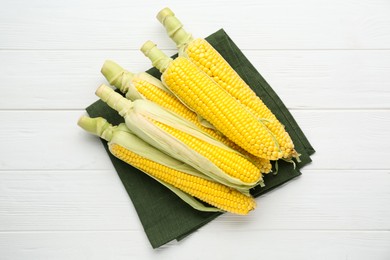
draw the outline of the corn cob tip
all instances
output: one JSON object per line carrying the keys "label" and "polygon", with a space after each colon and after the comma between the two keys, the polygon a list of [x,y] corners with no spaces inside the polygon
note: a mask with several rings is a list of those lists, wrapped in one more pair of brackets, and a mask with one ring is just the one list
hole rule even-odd
{"label": "corn cob tip", "polygon": [[171,9],[167,7],[163,9],[157,14],[157,16],[156,17],[159,22],[163,24],[166,17],[170,16],[174,16],[175,15]]}
{"label": "corn cob tip", "polygon": [[159,49],[158,49],[156,44],[153,42],[149,40],[149,41],[145,42],[140,49],[143,54],[151,60],[153,66],[157,68],[159,71],[163,73],[165,71],[172,59]]}

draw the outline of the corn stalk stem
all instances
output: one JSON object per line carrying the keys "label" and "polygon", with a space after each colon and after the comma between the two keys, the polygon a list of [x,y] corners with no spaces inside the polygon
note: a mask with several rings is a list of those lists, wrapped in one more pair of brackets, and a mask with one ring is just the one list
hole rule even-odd
{"label": "corn stalk stem", "polygon": [[172,11],[172,10],[168,8],[164,8],[157,14],[157,18],[158,20],[165,28],[169,37],[175,42],[178,48],[183,47],[181,46],[186,45],[189,43],[194,40],[191,34],[187,32],[183,29],[183,25],[180,21],[175,15]]}
{"label": "corn stalk stem", "polygon": [[122,93],[126,93],[127,91],[128,85],[127,87],[127,82],[123,82],[124,75],[126,75],[126,79],[127,81],[131,81],[134,76],[134,74],[126,70],[116,63],[110,60],[106,60],[101,69],[101,72],[110,84],[114,86],[119,89]]}
{"label": "corn stalk stem", "polygon": [[127,113],[131,110],[133,106],[133,102],[123,97],[123,96],[116,92],[111,88],[103,84],[96,90],[95,94],[103,101],[109,106],[115,110],[123,117],[125,117]]}
{"label": "corn stalk stem", "polygon": [[91,118],[87,116],[82,116],[78,121],[78,125],[86,131],[94,135],[98,136],[107,141],[111,141],[113,134],[114,127],[109,123],[108,124],[107,120],[101,117],[95,118]]}
{"label": "corn stalk stem", "polygon": [[162,73],[166,70],[172,60],[172,59],[159,49],[157,48],[156,44],[151,41],[147,41],[141,48],[141,50],[147,58],[148,57],[151,61],[153,66],[155,67]]}

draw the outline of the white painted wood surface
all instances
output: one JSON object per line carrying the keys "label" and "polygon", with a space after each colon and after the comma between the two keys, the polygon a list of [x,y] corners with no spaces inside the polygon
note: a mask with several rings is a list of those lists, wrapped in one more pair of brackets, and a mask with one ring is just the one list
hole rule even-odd
{"label": "white painted wood surface", "polygon": [[[250,259],[390,259],[390,164],[389,160],[390,102],[390,2],[386,0],[358,1],[281,1],[209,1],[201,0],[190,3],[179,1],[79,1],[3,0],[0,12],[0,74],[2,94],[0,98],[0,259],[204,259],[214,255],[213,259],[245,258]],[[105,59],[112,59],[135,72],[151,67],[137,48],[148,39],[154,40],[169,53],[174,53],[174,47],[155,18],[155,14],[164,6],[170,6],[195,36],[205,36],[223,27],[273,87],[291,111],[317,151],[312,164],[304,168],[302,176],[258,199],[259,207],[246,218],[225,214],[180,242],[173,242],[157,250],[151,249],[132,204],[99,141],[77,127],[76,122],[86,106],[95,101],[94,90],[104,80],[99,71]]]}

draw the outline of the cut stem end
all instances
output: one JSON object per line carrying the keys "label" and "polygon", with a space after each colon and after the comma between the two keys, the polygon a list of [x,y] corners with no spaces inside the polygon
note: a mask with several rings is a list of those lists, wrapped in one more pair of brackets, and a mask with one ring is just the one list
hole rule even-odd
{"label": "cut stem end", "polygon": [[84,116],[80,117],[77,123],[78,125],[86,131],[90,133],[100,137],[106,140],[106,141],[110,141],[113,134],[109,134],[107,130],[112,128],[111,124],[107,122],[107,120],[101,117],[93,118],[91,118],[87,116]]}
{"label": "cut stem end", "polygon": [[151,41],[147,41],[142,46],[140,50],[144,53],[143,54],[151,60],[153,66],[157,68],[161,73],[163,73],[169,65],[169,63],[173,60],[169,57],[159,49],[157,47],[155,43]]}
{"label": "cut stem end", "polygon": [[96,90],[95,94],[103,101],[109,106],[118,112],[121,116],[125,116],[129,110],[133,108],[133,102],[127,99],[118,93],[116,92],[111,88],[103,84]]}
{"label": "cut stem end", "polygon": [[126,76],[130,81],[134,75],[134,74],[126,70],[119,65],[113,61],[109,60],[106,60],[101,69],[101,72],[110,84],[114,86],[119,89],[122,93],[125,93],[127,89],[122,79],[123,79],[124,74],[126,74]]}
{"label": "cut stem end", "polygon": [[180,21],[175,15],[172,10],[168,8],[164,8],[157,14],[157,18],[158,20],[165,28],[169,37],[174,41],[179,48],[190,43],[193,39],[192,35],[183,29],[183,25]]}

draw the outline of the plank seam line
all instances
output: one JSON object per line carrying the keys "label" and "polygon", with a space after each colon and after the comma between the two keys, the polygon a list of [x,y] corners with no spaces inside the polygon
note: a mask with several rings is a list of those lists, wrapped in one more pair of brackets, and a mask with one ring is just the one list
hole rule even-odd
{"label": "plank seam line", "polygon": [[[291,48],[287,49],[283,48],[278,49],[278,48],[274,49],[270,48],[257,49],[251,48],[241,48],[240,51],[390,51],[390,48],[358,48],[354,49],[348,48],[317,48],[319,49],[309,48],[302,49],[298,48]],[[39,48],[35,49],[31,48],[0,48],[0,51],[92,51],[90,52],[99,51],[135,51],[139,52],[139,48],[132,48],[128,49],[124,48],[98,48],[94,49],[88,48],[76,48],[72,49],[72,48],[68,49],[64,48],[57,48],[43,49]],[[177,51],[177,49],[171,48],[161,48],[161,50],[166,51]]]}
{"label": "plank seam line", "polygon": [[[295,107],[291,107],[287,110],[294,111],[389,111],[390,107],[377,108],[364,108],[358,107],[344,108],[305,108]],[[85,108],[31,108],[12,108],[8,109],[4,108],[0,108],[0,112],[61,112],[76,111],[85,112]]]}
{"label": "plank seam line", "polygon": [[[77,169],[0,169],[0,173],[5,172],[46,172],[44,173],[53,172],[104,172],[113,171],[115,170],[110,168],[104,169],[95,169],[91,168],[85,169],[79,169],[75,168]],[[346,168],[323,168],[311,169],[305,168],[301,171],[304,173],[317,171],[321,172],[322,171],[338,171],[337,174],[339,174],[339,171],[348,172],[356,172],[358,171],[363,172],[367,171],[374,172],[386,172],[390,171],[390,168],[378,168],[374,169],[370,168],[360,168],[356,169]]]}
{"label": "plank seam line", "polygon": [[[281,232],[279,231],[288,232],[295,232],[299,231],[306,232],[374,232],[386,233],[390,232],[390,229],[349,229],[351,230],[345,229],[259,229],[241,230],[227,229],[223,229],[223,231],[227,231],[232,232],[230,231],[243,232],[262,231]],[[144,232],[141,229],[137,230],[127,229],[129,230],[10,230],[0,231],[0,235],[2,233],[56,233],[54,232],[63,233],[95,233],[100,232],[98,233],[113,232]],[[207,233],[214,233],[216,230],[202,230],[202,232]]]}

